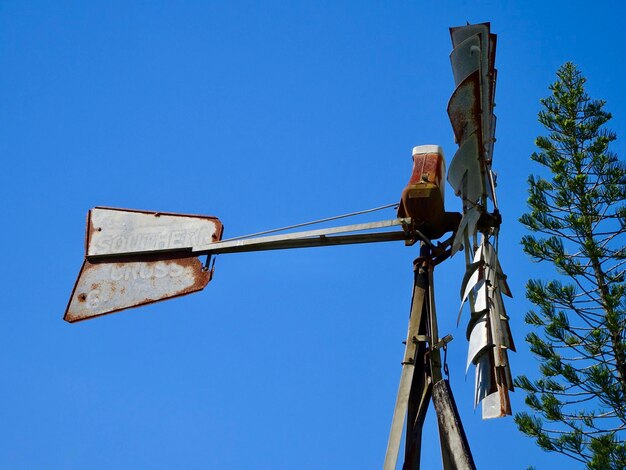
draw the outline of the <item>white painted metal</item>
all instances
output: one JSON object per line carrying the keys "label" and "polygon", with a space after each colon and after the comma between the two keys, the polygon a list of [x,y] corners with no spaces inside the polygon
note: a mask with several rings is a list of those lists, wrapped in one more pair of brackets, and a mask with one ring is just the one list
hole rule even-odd
{"label": "white painted metal", "polygon": [[88,259],[84,262],[65,314],[65,320],[73,322],[157,301],[198,291],[204,288],[210,280],[210,273],[204,270],[201,261],[195,257],[179,259],[148,261],[90,263]]}
{"label": "white painted metal", "polygon": [[93,257],[111,255],[119,255],[190,249],[194,246],[212,243],[221,237],[221,224],[217,219],[210,217],[196,216],[104,208],[95,208],[90,211],[87,231],[87,257]]}
{"label": "white painted metal", "polygon": [[437,154],[444,155],[442,146],[436,145],[421,145],[419,146],[415,146],[412,151],[412,155],[421,154]]}

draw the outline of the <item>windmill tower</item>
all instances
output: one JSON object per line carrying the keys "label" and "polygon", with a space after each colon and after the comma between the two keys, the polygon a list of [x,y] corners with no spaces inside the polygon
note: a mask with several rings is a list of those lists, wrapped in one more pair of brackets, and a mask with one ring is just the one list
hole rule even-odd
{"label": "windmill tower", "polygon": [[[475,467],[448,381],[443,376],[442,352],[446,352],[451,336],[439,337],[434,291],[434,267],[462,250],[465,255],[466,273],[461,283],[462,303],[468,302],[470,312],[466,335],[469,342],[468,364],[476,365],[475,404],[482,402],[484,419],[511,414],[508,392],[512,387],[507,351],[514,349],[502,296],[510,293],[496,253],[500,222],[492,164],[495,129],[494,103],[496,72],[494,67],[496,39],[488,23],[451,28],[453,48],[451,59],[456,88],[447,107],[458,148],[450,164],[446,179],[462,201],[463,213],[445,212],[444,195],[446,172],[442,149],[434,144],[413,148],[413,170],[408,184],[401,195],[396,219],[295,232],[289,230],[391,207],[387,206],[255,234],[224,240],[222,223],[215,217],[97,207],[88,212],[84,260],[63,318],[71,323],[200,291],[206,287],[213,275],[212,256],[227,253],[380,242],[403,241],[408,246],[420,244],[419,255],[414,262],[414,286],[400,382],[384,464],[384,470],[395,470],[403,431],[405,435],[404,469],[419,469],[422,426],[431,399],[437,414],[444,469],[471,469]],[[444,241],[433,242],[448,234]]]}

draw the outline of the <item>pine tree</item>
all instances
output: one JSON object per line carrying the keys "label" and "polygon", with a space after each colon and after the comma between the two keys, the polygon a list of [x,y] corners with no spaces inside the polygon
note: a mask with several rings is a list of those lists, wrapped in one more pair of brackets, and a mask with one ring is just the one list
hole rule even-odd
{"label": "pine tree", "polygon": [[[531,412],[518,413],[514,419],[521,432],[535,439],[538,445],[546,451],[559,452],[585,464],[588,469],[626,469],[626,250],[624,233],[626,229],[626,168],[608,148],[617,135],[602,126],[612,118],[604,109],[605,101],[591,99],[584,90],[586,80],[574,64],[566,63],[557,70],[557,80],[549,87],[551,95],[541,100],[542,108],[537,118],[547,131],[547,135],[536,138],[537,151],[530,158],[541,166],[545,176],[529,176],[529,211],[519,220],[532,234],[522,237],[523,250],[536,263],[553,265],[555,271],[551,280],[529,279],[525,294],[536,308],[526,313],[525,320],[534,330],[525,338],[539,362],[540,377],[534,381],[522,375],[515,380],[516,386],[527,392],[525,401]],[[543,267],[542,274],[551,272]]]}

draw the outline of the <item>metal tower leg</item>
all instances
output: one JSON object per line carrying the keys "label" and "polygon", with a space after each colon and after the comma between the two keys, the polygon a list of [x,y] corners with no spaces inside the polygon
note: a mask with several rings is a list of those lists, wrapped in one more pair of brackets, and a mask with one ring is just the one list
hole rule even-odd
{"label": "metal tower leg", "polygon": [[416,356],[416,368],[414,372],[408,404],[405,451],[405,457],[403,470],[419,470],[421,457],[422,429],[432,395],[432,381],[428,373],[425,361],[426,346],[423,341],[418,344],[418,353]]}
{"label": "metal tower leg", "polygon": [[[423,389],[431,386],[426,379],[424,358],[425,350],[425,339],[426,319],[424,313],[424,306],[426,301],[428,277],[421,264],[415,263],[415,276],[410,317],[401,374],[400,382],[383,469],[388,470],[395,470],[396,466],[404,422],[407,411],[413,383],[416,365],[419,369],[418,380],[424,382]],[[421,416],[420,423],[416,437],[419,437],[421,446],[421,428],[429,400],[429,395],[422,407],[424,411],[415,412],[415,417]],[[420,387],[417,383],[414,395]],[[413,422],[409,428],[413,429]],[[416,441],[412,437],[411,441]]]}
{"label": "metal tower leg", "polygon": [[407,418],[405,456],[403,470],[420,470],[422,430],[429,403],[432,398],[438,422],[442,456],[443,470],[476,470],[448,381],[442,378],[440,349],[451,339],[450,335],[440,340],[438,334],[433,285],[433,271],[434,265],[429,246],[422,245],[420,256],[414,263],[415,277],[411,310],[401,377],[383,469],[388,470],[395,470],[405,417]]}

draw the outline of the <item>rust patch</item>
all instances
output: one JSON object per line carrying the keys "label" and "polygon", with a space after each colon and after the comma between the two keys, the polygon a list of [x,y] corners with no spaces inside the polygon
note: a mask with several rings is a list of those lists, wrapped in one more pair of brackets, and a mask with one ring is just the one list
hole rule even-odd
{"label": "rust patch", "polygon": [[143,214],[153,215],[157,217],[164,215],[165,216],[175,216],[186,217],[199,218],[206,219],[214,221],[219,222],[218,218],[214,216],[201,215],[189,214],[185,214],[169,212],[154,211],[131,209],[110,207],[106,206],[96,206],[95,209],[102,209],[119,211],[126,212],[142,213]]}
{"label": "rust patch", "polygon": [[178,257],[173,253],[118,259],[112,262],[92,262],[85,260],[63,318],[69,322],[79,321],[188,294],[202,290],[211,279],[212,271],[204,269],[203,263],[196,257]]}
{"label": "rust patch", "polygon": [[413,169],[408,183],[402,192],[397,214],[399,218],[411,217],[414,227],[431,239],[438,239],[446,232],[450,230],[450,218],[445,211],[444,204],[445,163],[442,154],[435,150],[427,149],[423,152],[417,151],[413,156]]}
{"label": "rust patch", "polygon": [[92,232],[91,214],[92,212],[90,209],[87,214],[86,227],[85,237],[84,244],[84,249],[85,255],[88,251],[88,248],[90,243]]}
{"label": "rust patch", "polygon": [[88,218],[86,241],[86,254],[91,260],[99,257],[132,254],[186,250],[190,251],[193,246],[219,241],[223,230],[221,222],[213,216],[195,216],[197,215],[97,207],[90,211]]}
{"label": "rust patch", "polygon": [[[447,110],[453,129],[455,137],[455,141],[459,144],[472,134],[480,130],[482,126],[481,113],[480,74],[476,71],[463,80],[455,90],[449,101]],[[478,133],[481,142],[482,140],[482,131]],[[482,148],[482,142],[480,143],[479,148]]]}

